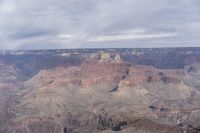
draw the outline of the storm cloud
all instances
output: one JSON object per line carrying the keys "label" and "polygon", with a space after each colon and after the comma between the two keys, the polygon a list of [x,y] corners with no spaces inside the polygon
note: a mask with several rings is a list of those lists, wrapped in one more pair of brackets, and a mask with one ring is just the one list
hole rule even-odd
{"label": "storm cloud", "polygon": [[129,47],[187,47],[200,46],[200,0],[139,0],[39,0],[0,0],[0,49],[44,49],[67,48],[80,48]]}

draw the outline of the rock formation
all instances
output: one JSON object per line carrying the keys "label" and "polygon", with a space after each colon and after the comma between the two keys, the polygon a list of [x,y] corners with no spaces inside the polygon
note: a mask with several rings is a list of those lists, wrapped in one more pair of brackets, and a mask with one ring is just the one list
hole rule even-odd
{"label": "rock formation", "polygon": [[[147,57],[148,51],[141,49],[140,54],[133,54],[132,50],[129,51],[125,50],[109,50],[62,51],[49,51],[38,52],[37,58],[34,53],[29,53],[23,52],[23,54],[10,53],[1,55],[0,60],[0,133],[73,133],[79,132],[84,133],[92,132],[96,133],[107,132],[105,133],[115,132],[158,133],[162,132],[169,133],[178,133],[186,132],[191,133],[199,132],[200,122],[200,63],[198,60],[198,54],[188,54],[188,50],[180,49],[181,53],[176,53],[180,56],[183,54],[185,58],[184,67],[177,65],[182,63],[182,59],[172,68],[169,59],[168,64],[164,70],[161,64],[166,61],[159,59],[168,53],[173,53],[173,49],[157,49]],[[147,60],[153,57],[155,53],[160,54],[156,59],[160,64],[154,63],[149,63]],[[43,64],[37,59],[39,54],[42,59],[47,59],[48,65]],[[194,60],[189,62],[188,60],[192,55]],[[31,62],[29,54],[33,54]]]}

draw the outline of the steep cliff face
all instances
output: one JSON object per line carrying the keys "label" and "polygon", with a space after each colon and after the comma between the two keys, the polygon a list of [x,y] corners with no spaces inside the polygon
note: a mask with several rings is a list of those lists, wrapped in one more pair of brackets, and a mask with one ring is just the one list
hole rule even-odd
{"label": "steep cliff face", "polygon": [[[37,67],[37,74],[30,76],[24,75],[23,70],[9,62],[7,58],[1,61],[0,72],[0,119],[0,132],[5,133],[34,133],[39,132],[46,133],[50,133],[102,132],[128,132],[157,133],[164,132],[168,133],[189,132],[198,132],[200,111],[200,80],[200,66],[198,62],[194,64],[187,64],[184,68],[174,69],[161,69],[152,65],[146,65],[136,64],[123,59],[121,52],[101,50],[97,52],[85,53],[67,54],[59,54],[59,58],[65,58],[63,62],[59,59],[58,63],[52,62],[52,66],[47,68],[44,64],[42,68]],[[77,56],[81,56],[81,60],[76,60],[74,64],[70,60]],[[145,53],[136,54],[137,50],[134,56],[144,56]],[[38,62],[34,60],[35,66],[39,66]],[[32,72],[34,67],[28,70]],[[19,62],[27,62],[21,60]]]}

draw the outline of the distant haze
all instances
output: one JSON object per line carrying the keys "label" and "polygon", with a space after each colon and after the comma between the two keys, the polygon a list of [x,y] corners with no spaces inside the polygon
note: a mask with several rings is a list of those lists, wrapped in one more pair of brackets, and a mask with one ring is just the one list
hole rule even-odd
{"label": "distant haze", "polygon": [[0,49],[46,49],[69,48],[110,48],[108,47],[117,48],[124,47],[128,48],[137,47],[196,47],[200,46],[200,0],[0,0]]}

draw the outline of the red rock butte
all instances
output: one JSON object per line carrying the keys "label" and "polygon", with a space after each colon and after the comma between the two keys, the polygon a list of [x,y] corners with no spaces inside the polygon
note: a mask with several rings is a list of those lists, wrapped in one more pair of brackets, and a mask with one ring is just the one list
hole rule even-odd
{"label": "red rock butte", "polygon": [[79,132],[84,133],[92,132],[97,133],[107,133],[116,132],[125,133],[129,132],[140,133],[180,133],[185,132],[192,133],[199,132],[200,122],[200,87],[200,57],[198,48],[177,48],[173,49],[105,49],[99,50],[92,49],[78,50],[20,51],[9,51],[0,53],[0,129],[0,133],[75,133]]}

